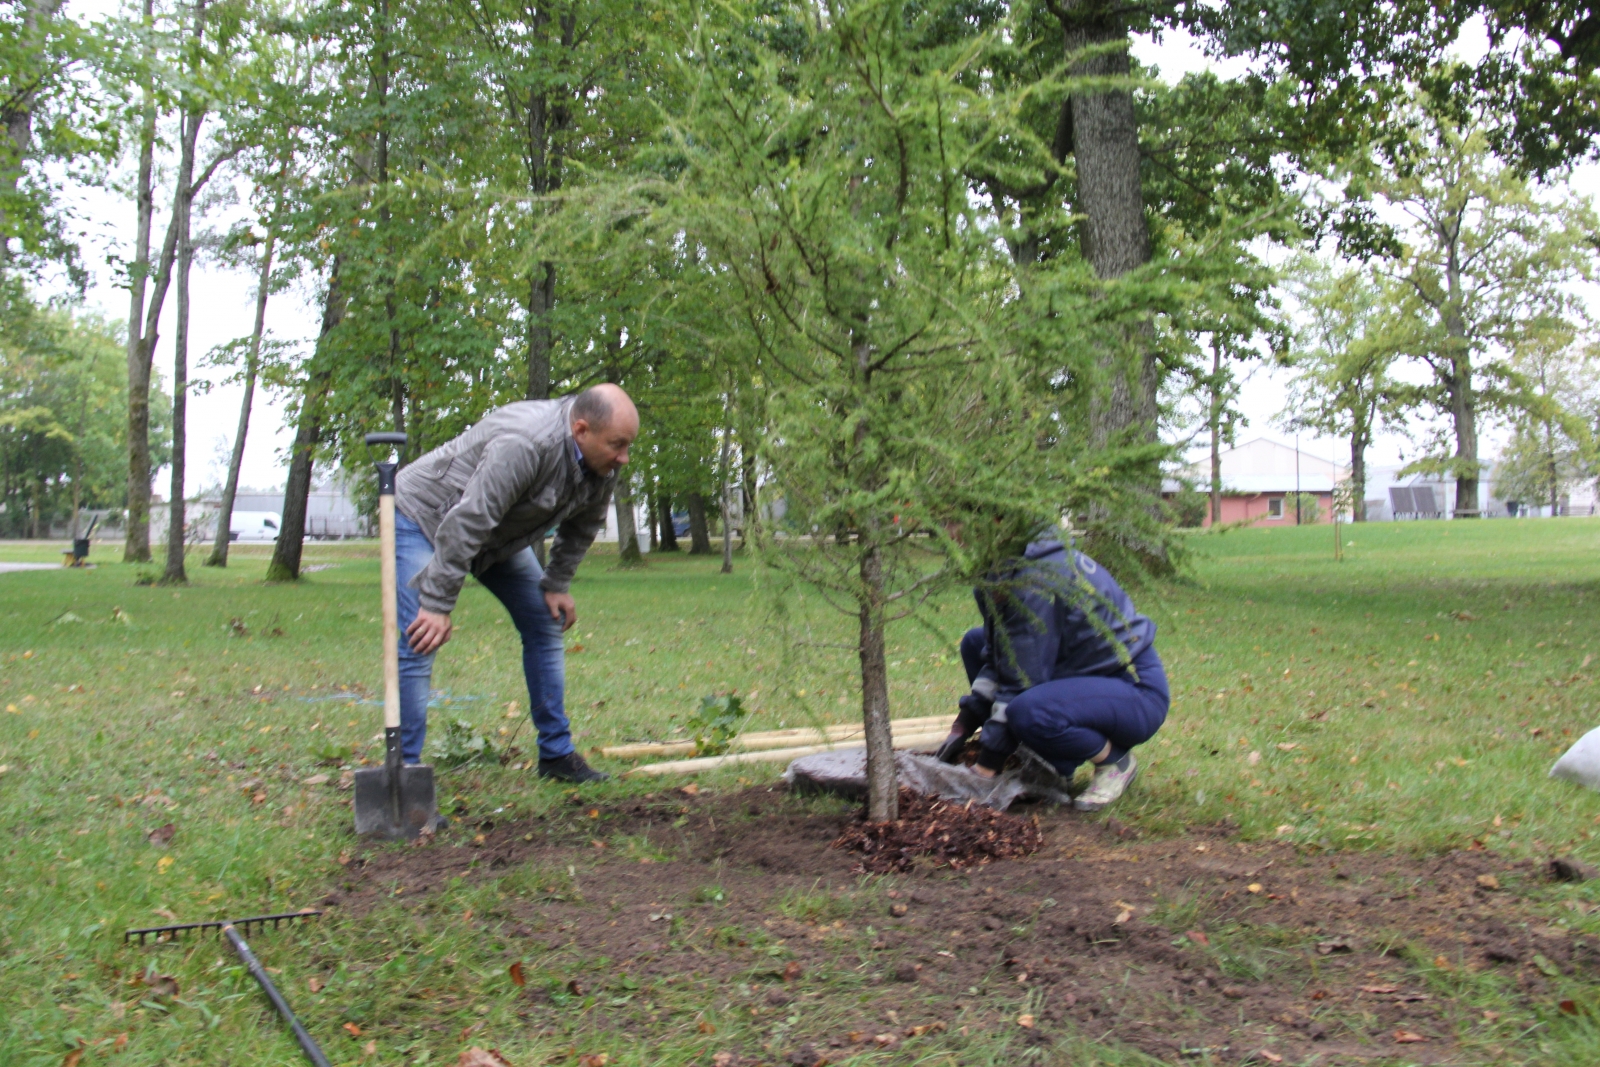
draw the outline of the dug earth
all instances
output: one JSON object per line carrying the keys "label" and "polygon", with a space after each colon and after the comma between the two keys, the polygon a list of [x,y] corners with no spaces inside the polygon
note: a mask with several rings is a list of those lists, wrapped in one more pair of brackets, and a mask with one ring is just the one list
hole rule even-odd
{"label": "dug earth", "polygon": [[531,1031],[555,1039],[600,1031],[647,1046],[673,1011],[665,995],[588,997],[589,990],[699,988],[724,1022],[699,1021],[701,1033],[718,1033],[718,1065],[840,1062],[864,1046],[951,1051],[1004,1037],[1027,1046],[1085,1039],[1134,1049],[1165,1062],[1450,1063],[1478,1060],[1501,1039],[1514,1043],[1513,1020],[1452,992],[1457,981],[1491,972],[1509,996],[1525,1004],[1556,1003],[1562,980],[1596,976],[1600,954],[1538,915],[1517,890],[1551,876],[1545,869],[1473,850],[1422,859],[1365,852],[1325,852],[1236,839],[1231,826],[1193,827],[1180,836],[1143,840],[1117,823],[1041,807],[1017,817],[1038,828],[1036,852],[957,866],[934,854],[889,875],[862,874],[862,855],[837,846],[858,818],[840,802],[790,796],[779,787],[716,796],[672,790],[610,807],[580,801],[533,822],[462,821],[441,840],[422,848],[376,848],[354,858],[324,903],[356,916],[392,905],[425,913],[455,879],[500,881],[499,906],[471,920],[506,943],[507,961],[529,961],[518,1014]]}

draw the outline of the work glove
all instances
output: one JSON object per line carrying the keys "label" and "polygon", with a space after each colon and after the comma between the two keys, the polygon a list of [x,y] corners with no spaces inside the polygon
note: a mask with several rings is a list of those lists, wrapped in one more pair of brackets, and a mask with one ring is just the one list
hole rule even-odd
{"label": "work glove", "polygon": [[990,718],[984,725],[979,736],[980,750],[977,763],[988,770],[999,772],[1017,746],[1003,714]]}
{"label": "work glove", "polygon": [[957,764],[970,736],[979,730],[989,717],[992,701],[976,693],[969,692],[958,700],[959,711],[950,733],[935,754],[937,759],[948,764]]}

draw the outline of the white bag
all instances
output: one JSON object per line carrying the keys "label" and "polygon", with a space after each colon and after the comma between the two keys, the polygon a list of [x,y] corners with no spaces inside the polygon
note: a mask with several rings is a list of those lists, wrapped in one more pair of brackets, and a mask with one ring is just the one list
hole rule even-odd
{"label": "white bag", "polygon": [[1566,779],[1591,789],[1600,790],[1600,727],[1585,734],[1558,759],[1549,772],[1551,777]]}

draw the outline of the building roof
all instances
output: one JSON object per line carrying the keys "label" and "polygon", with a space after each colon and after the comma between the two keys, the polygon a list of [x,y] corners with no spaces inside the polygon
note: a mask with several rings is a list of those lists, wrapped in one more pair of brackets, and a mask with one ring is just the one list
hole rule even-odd
{"label": "building roof", "polygon": [[[1327,493],[1348,477],[1348,470],[1327,457],[1305,452],[1265,437],[1261,437],[1221,452],[1219,458],[1224,492],[1252,494],[1291,493],[1297,490],[1310,493]],[[1210,483],[1210,459],[1204,459],[1185,468],[1183,473],[1203,489]]]}

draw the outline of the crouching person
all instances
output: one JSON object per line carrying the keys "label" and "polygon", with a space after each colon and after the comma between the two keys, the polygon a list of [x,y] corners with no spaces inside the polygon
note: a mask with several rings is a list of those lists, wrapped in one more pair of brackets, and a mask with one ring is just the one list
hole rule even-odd
{"label": "crouching person", "polygon": [[1020,744],[1029,747],[1068,779],[1086,761],[1096,765],[1092,783],[1074,800],[1078,810],[1097,811],[1118,799],[1134,779],[1139,767],[1131,749],[1153,737],[1165,720],[1171,698],[1163,667],[1154,647],[1155,624],[1137,610],[1113,577],[1086,555],[1053,539],[1032,543],[996,585],[975,590],[984,622],[963,636],[960,650],[972,690],[958,701],[960,713],[938,757],[955,763],[973,733],[981,731],[976,773],[993,777]]}

